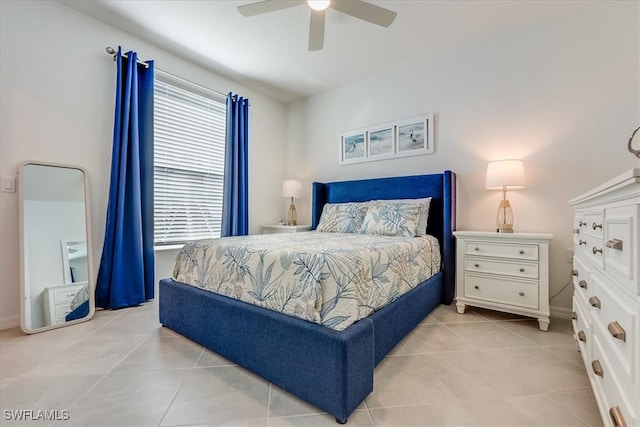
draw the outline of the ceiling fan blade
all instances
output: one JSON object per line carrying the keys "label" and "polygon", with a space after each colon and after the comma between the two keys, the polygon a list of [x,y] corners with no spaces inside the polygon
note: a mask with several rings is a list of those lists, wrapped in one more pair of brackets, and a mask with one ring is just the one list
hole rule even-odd
{"label": "ceiling fan blade", "polygon": [[311,14],[309,32],[309,43],[308,50],[313,51],[322,50],[324,41],[325,21],[325,10],[319,11],[311,10]]}
{"label": "ceiling fan blade", "polygon": [[238,11],[244,16],[248,17],[271,12],[292,7],[306,3],[306,0],[264,0],[257,2],[238,6]]}
{"label": "ceiling fan blade", "polygon": [[392,24],[398,14],[391,10],[377,6],[361,0],[352,0],[344,1],[336,0],[331,2],[329,7],[356,18],[384,27],[388,27]]}

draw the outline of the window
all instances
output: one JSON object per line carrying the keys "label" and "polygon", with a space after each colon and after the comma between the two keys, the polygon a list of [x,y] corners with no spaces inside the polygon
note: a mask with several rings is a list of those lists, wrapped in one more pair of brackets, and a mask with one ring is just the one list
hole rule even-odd
{"label": "window", "polygon": [[225,147],[226,109],[225,99],[196,86],[191,87],[184,84],[174,85],[172,79],[159,77],[164,74],[157,73],[155,81],[154,100],[154,242],[156,246],[181,244],[191,240],[220,237],[222,208]]}

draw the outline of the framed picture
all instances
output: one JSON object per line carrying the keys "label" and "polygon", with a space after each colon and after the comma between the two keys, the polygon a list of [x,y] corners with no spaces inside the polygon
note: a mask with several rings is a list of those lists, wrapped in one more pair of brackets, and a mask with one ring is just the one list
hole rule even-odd
{"label": "framed picture", "polygon": [[355,131],[348,132],[341,137],[340,154],[340,164],[347,164],[361,162],[366,160],[366,142],[367,134],[366,130],[357,130]]}
{"label": "framed picture", "polygon": [[434,126],[434,114],[428,114],[392,122],[386,123],[346,132],[340,138],[340,151],[339,164],[341,165],[394,158],[430,154],[435,153]]}
{"label": "framed picture", "polygon": [[373,160],[374,157],[378,158],[394,156],[395,151],[395,129],[393,125],[378,128],[368,131],[368,157]]}
{"label": "framed picture", "polygon": [[435,148],[433,132],[433,113],[425,116],[420,116],[404,120],[400,122],[396,125],[396,132],[397,156],[412,156],[433,153]]}

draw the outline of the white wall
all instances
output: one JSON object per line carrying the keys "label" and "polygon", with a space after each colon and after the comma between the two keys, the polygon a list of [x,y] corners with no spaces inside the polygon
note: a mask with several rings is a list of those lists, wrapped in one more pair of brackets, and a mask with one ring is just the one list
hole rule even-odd
{"label": "white wall", "polygon": [[[251,100],[250,135],[250,232],[259,232],[260,224],[273,222],[282,216],[282,209],[274,200],[280,201],[280,183],[285,177],[284,160],[280,154],[284,151],[286,112],[283,104],[248,88],[221,77],[57,2],[49,1],[1,1],[0,6],[0,35],[2,72],[0,76],[1,108],[0,115],[0,176],[15,177],[19,164],[27,159],[76,165],[86,168],[89,175],[94,268],[97,275],[103,241],[111,154],[114,101],[115,67],[112,58],[105,53],[105,47],[122,45],[124,50],[137,50],[141,59],[154,59],[156,68],[178,76],[222,93],[235,92]],[[19,325],[19,266],[18,193],[0,193],[0,329]],[[157,257],[158,279],[170,272],[175,252],[164,252]]]}
{"label": "white wall", "polygon": [[[288,105],[288,176],[304,180],[307,193],[298,203],[299,218],[310,220],[310,183],[315,180],[337,180],[439,172],[449,168],[458,174],[458,229],[493,230],[500,193],[483,189],[487,161],[505,158],[522,158],[525,165],[527,189],[509,192],[515,216],[515,231],[555,233],[551,248],[551,295],[559,292],[568,281],[571,266],[567,261],[567,248],[571,247],[572,212],[566,201],[640,163],[625,147],[632,130],[640,124],[640,2],[586,2],[565,14],[526,24],[448,51],[431,54],[417,48],[414,61],[400,65],[394,70]],[[429,112],[436,113],[436,154],[343,166],[338,166],[338,145],[340,132],[412,116]],[[551,301],[552,313],[568,315],[572,290],[570,285]]]}

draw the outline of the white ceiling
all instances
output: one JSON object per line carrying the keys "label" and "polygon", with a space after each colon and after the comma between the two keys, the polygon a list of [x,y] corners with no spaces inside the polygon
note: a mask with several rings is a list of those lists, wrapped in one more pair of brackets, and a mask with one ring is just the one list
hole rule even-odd
{"label": "white ceiling", "polygon": [[236,7],[253,1],[209,0],[165,0],[161,1],[139,0],[112,0],[84,1],[62,0],[65,4],[169,51],[282,101],[286,103],[334,88],[395,67],[408,66],[418,58],[422,59],[461,44],[470,43],[516,26],[579,6],[581,1],[510,0],[485,1],[477,0],[419,0],[369,1],[374,4],[396,11],[399,15],[389,28],[382,28],[330,9],[327,11],[324,50],[312,52],[307,50],[310,11],[303,5],[252,17],[243,17]]}

